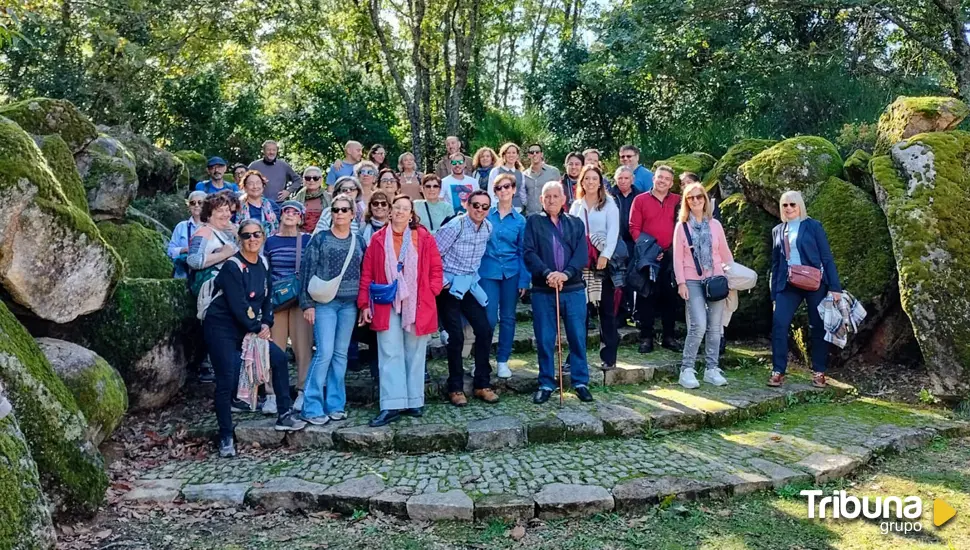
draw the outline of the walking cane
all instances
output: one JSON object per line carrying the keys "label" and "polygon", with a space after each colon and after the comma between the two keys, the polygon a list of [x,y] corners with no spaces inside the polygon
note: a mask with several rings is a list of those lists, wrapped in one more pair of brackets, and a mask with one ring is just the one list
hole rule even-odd
{"label": "walking cane", "polygon": [[557,339],[558,367],[559,387],[560,391],[559,398],[560,409],[563,405],[563,375],[562,366],[561,331],[560,303],[559,298],[559,289],[557,285],[555,289],[556,309],[557,331]]}

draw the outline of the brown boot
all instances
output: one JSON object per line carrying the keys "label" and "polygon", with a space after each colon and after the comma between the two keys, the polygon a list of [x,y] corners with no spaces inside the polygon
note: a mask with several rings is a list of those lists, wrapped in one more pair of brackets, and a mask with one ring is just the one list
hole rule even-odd
{"label": "brown boot", "polygon": [[449,398],[452,404],[458,407],[462,407],[467,405],[467,398],[463,392],[459,391],[460,392],[452,392],[449,394]]}
{"label": "brown boot", "polygon": [[487,403],[497,403],[499,400],[499,396],[490,388],[486,388],[482,389],[478,389],[474,390],[474,396],[479,399]]}
{"label": "brown boot", "polygon": [[813,372],[813,378],[812,385],[817,388],[824,388],[828,385],[824,373],[820,372]]}
{"label": "brown boot", "polygon": [[779,373],[773,371],[767,383],[768,386],[775,387],[779,387],[783,385],[784,381],[784,374]]}

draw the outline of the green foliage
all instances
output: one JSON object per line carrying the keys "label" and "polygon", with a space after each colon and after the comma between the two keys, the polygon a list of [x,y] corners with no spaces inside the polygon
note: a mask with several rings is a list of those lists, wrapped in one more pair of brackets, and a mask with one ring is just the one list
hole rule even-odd
{"label": "green foliage", "polygon": [[487,111],[482,119],[476,122],[473,128],[473,132],[468,149],[470,154],[482,147],[490,147],[497,152],[499,147],[506,142],[512,142],[518,144],[523,152],[520,156],[525,157],[524,151],[530,143],[539,143],[543,145],[546,162],[552,165],[561,165],[568,151],[566,144],[556,138],[548,129],[542,115],[533,111],[529,111],[522,115],[518,115],[503,111],[491,109]]}
{"label": "green foliage", "polygon": [[171,277],[173,266],[172,262],[166,254],[166,244],[159,233],[138,223],[130,223],[120,224],[107,221],[97,224],[102,236],[118,253],[122,260],[125,267],[124,277],[132,278],[165,279]]}
{"label": "green foliage", "polygon": [[846,160],[843,166],[843,170],[846,180],[864,190],[872,196],[875,197],[875,192],[869,165],[872,157],[871,154],[861,149],[852,153]]}
{"label": "green foliage", "polygon": [[835,139],[835,143],[843,156],[847,156],[858,150],[868,153],[872,153],[876,143],[877,135],[877,125],[865,123],[848,123],[843,125],[841,132]]}
{"label": "green foliage", "polygon": [[194,187],[194,183],[208,179],[207,164],[207,160],[205,156],[195,151],[187,150],[181,150],[174,153],[182,162],[186,168],[188,175],[190,184]]}

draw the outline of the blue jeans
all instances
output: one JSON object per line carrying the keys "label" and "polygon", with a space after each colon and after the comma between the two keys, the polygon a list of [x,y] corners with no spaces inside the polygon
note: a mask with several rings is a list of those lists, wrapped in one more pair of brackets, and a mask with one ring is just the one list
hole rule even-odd
{"label": "blue jeans", "polygon": [[[571,381],[574,388],[588,386],[589,376],[586,349],[587,338],[586,323],[587,308],[585,291],[581,289],[560,294],[560,314],[564,322],[569,351],[567,361],[570,366]],[[556,386],[555,378],[557,373],[555,369],[557,328],[555,292],[532,292],[533,323],[538,351],[539,373],[538,381],[540,389],[553,390]]]}
{"label": "blue jeans", "polygon": [[357,308],[354,300],[335,299],[328,303],[315,305],[315,321],[313,326],[315,341],[317,348],[310,365],[305,384],[304,395],[303,416],[309,418],[345,411],[346,404],[345,376],[347,368],[347,352],[353,331],[357,321]]}
{"label": "blue jeans", "polygon": [[823,322],[818,312],[818,306],[827,295],[827,288],[823,285],[815,292],[804,291],[789,285],[776,295],[774,303],[772,335],[772,355],[773,371],[784,374],[787,370],[789,329],[796,312],[802,301],[806,302],[810,326],[811,353],[812,370],[816,372],[825,372],[829,347],[825,339],[825,330]]}
{"label": "blue jeans", "polygon": [[681,369],[695,368],[696,359],[702,340],[705,344],[706,369],[718,369],[720,339],[723,328],[721,321],[726,301],[708,302],[704,294],[703,282],[696,280],[687,280],[688,296],[687,306],[688,314],[688,331],[684,346],[682,364]]}
{"label": "blue jeans", "polygon": [[488,297],[489,302],[486,310],[488,321],[494,332],[496,325],[498,325],[499,337],[496,357],[498,362],[507,362],[510,357],[515,334],[516,310],[518,299],[518,278],[506,278],[501,280],[483,279],[479,281],[480,286],[484,289]]}

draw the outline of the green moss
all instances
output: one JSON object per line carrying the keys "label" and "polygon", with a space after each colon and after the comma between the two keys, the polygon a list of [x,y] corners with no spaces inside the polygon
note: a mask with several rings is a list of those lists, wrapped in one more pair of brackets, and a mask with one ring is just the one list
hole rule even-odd
{"label": "green moss", "polygon": [[46,490],[63,498],[65,507],[78,512],[94,512],[103,500],[108,481],[100,454],[84,438],[86,423],[72,395],[56,374],[34,340],[6,307],[0,302],[0,357],[7,356],[0,363],[0,375],[22,423],[22,427]]}
{"label": "green moss", "polygon": [[86,194],[77,169],[72,152],[66,142],[57,134],[45,136],[35,136],[35,140],[40,148],[47,162],[48,166],[59,183],[62,190],[70,202],[80,210],[88,213],[88,207]]}
{"label": "green moss", "polygon": [[782,193],[788,190],[801,191],[806,202],[810,202],[820,185],[831,177],[841,177],[843,162],[835,146],[823,138],[812,136],[802,136],[785,140],[759,153],[740,166],[741,184],[747,198],[773,215],[778,216],[778,202]]}
{"label": "green moss", "polygon": [[652,171],[656,171],[656,168],[661,165],[667,165],[674,169],[676,176],[673,188],[673,192],[679,192],[680,187],[679,178],[680,174],[684,172],[694,172],[703,180],[705,175],[713,168],[716,162],[715,158],[707,153],[695,152],[695,153],[675,155],[667,159],[657,161],[653,164]]}
{"label": "green moss", "polygon": [[208,175],[206,167],[207,160],[202,154],[195,151],[187,150],[176,151],[175,156],[182,161],[186,168],[192,184],[207,179]]}
{"label": "green moss", "polygon": [[117,428],[128,408],[128,397],[125,384],[119,373],[101,357],[97,357],[95,364],[91,367],[84,370],[77,376],[64,378],[65,384],[72,393],[90,428],[99,433],[101,439],[110,435]]}
{"label": "green moss", "polygon": [[134,156],[137,175],[139,182],[139,191],[142,196],[150,196],[158,192],[168,192],[174,190],[180,186],[180,179],[185,170],[184,164],[177,156],[154,145],[147,137],[135,133],[126,127],[120,126],[110,128],[107,133],[121,142]]}
{"label": "green moss", "polygon": [[852,153],[846,160],[843,167],[844,174],[847,181],[867,192],[870,196],[874,196],[875,191],[869,166],[872,156],[864,150],[859,149]]}
{"label": "green moss", "polygon": [[735,261],[755,271],[759,278],[757,285],[753,290],[740,292],[738,309],[734,314],[727,330],[733,334],[744,336],[757,336],[769,334],[771,329],[772,306],[770,296],[769,287],[771,260],[771,231],[776,221],[763,211],[747,201],[741,193],[736,193],[721,202],[721,218],[727,241],[732,247],[732,251]]}
{"label": "green moss", "polygon": [[184,198],[174,194],[163,194],[159,193],[153,197],[136,199],[132,204],[135,208],[156,220],[166,227],[172,229],[180,222],[188,219],[189,215],[188,207]]}
{"label": "green moss", "polygon": [[98,227],[103,237],[118,253],[122,260],[125,267],[125,277],[134,278],[164,279],[172,276],[173,264],[166,254],[166,244],[158,232],[138,223],[128,223],[120,224],[108,221],[99,223]]}
{"label": "green moss", "polygon": [[30,451],[13,414],[0,419],[0,548],[8,549],[17,548],[51,548],[54,543],[54,533],[46,497],[42,492],[36,465],[31,456]]}
{"label": "green moss", "polygon": [[0,106],[0,117],[6,117],[16,122],[28,133],[38,135],[59,134],[71,149],[72,153],[78,153],[89,143],[98,137],[97,131],[93,123],[72,104],[66,100],[42,98],[34,98],[3,106]]}
{"label": "green moss", "polygon": [[709,193],[716,185],[719,189],[721,197],[727,197],[741,191],[738,175],[738,168],[745,162],[764,150],[776,144],[777,140],[745,139],[728,149],[703,180]]}
{"label": "green moss", "polygon": [[891,104],[881,116],[878,123],[876,145],[874,151],[875,156],[888,154],[893,145],[918,133],[951,130],[957,127],[961,121],[970,114],[970,108],[959,99],[947,97],[910,97],[900,96]]}

